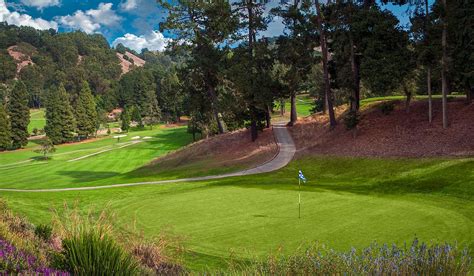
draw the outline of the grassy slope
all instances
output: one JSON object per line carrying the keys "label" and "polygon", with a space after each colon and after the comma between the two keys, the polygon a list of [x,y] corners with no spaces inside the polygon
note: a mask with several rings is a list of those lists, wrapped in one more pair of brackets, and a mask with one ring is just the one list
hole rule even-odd
{"label": "grassy slope", "polygon": [[[0,187],[21,188],[45,188],[70,187],[90,185],[111,184],[118,182],[129,182],[127,173],[146,164],[152,159],[190,143],[192,139],[190,135],[186,133],[185,127],[170,129],[160,129],[136,131],[129,133],[127,137],[121,139],[120,143],[111,137],[103,138],[95,141],[83,143],[58,146],[57,150],[52,159],[46,162],[38,158],[40,154],[32,152],[33,142],[31,142],[28,149],[12,152],[0,153],[0,168],[1,178]],[[133,136],[150,136],[154,138],[123,148],[117,148],[128,143]],[[113,150],[73,162],[66,161],[107,149]]]}
{"label": "grassy slope", "polygon": [[[282,247],[283,252],[290,252],[304,243],[317,240],[338,249],[348,250],[351,246],[364,247],[373,241],[403,244],[417,237],[425,241],[455,241],[474,250],[472,235],[474,231],[474,159],[373,159],[325,157],[297,160],[284,169],[274,173],[206,182],[173,184],[81,192],[31,194],[3,193],[14,210],[27,215],[35,222],[48,221],[50,207],[60,208],[64,201],[71,203],[77,201],[78,206],[85,211],[91,208],[107,208],[117,213],[119,225],[128,225],[135,220],[137,225],[147,236],[156,235],[161,230],[166,229],[185,238],[187,248],[191,251],[187,256],[187,265],[197,270],[205,266],[221,266],[232,250],[238,257],[260,256]],[[302,219],[297,218],[297,185],[296,177],[298,169],[302,169],[310,181],[302,188]]]}

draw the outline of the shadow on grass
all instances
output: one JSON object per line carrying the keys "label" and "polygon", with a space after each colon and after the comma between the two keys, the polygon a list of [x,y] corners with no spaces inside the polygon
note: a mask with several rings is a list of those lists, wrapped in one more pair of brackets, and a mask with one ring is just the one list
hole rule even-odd
{"label": "shadow on grass", "polygon": [[58,171],[57,173],[60,175],[69,177],[73,179],[71,182],[75,183],[79,183],[90,182],[101,180],[118,176],[121,174],[116,172],[96,171]]}
{"label": "shadow on grass", "polygon": [[[413,167],[403,168],[386,174],[382,171],[371,173],[363,172],[353,167],[349,173],[339,173],[333,170],[319,173],[319,175],[314,177],[310,174],[305,176],[309,179],[308,183],[302,185],[302,191],[311,192],[320,192],[324,190],[336,192],[344,192],[367,195],[371,194],[380,195],[395,195],[417,193],[439,193],[454,196],[465,199],[474,199],[474,160],[467,160],[452,163],[445,166],[433,163],[427,163],[417,167]],[[298,181],[296,177],[296,170],[290,166],[277,172],[258,175],[230,178],[210,181],[209,185],[214,186],[237,186],[243,188],[252,188],[268,190],[276,189],[285,190],[298,190]],[[292,173],[295,177],[289,177]]]}

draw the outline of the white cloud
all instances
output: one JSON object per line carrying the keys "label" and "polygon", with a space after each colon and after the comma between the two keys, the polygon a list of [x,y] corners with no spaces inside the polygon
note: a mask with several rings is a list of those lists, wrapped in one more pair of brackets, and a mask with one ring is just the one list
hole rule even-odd
{"label": "white cloud", "polygon": [[35,7],[39,9],[41,9],[52,6],[56,6],[60,5],[60,0],[22,0],[21,2],[26,5],[28,6]]}
{"label": "white cloud", "polygon": [[49,29],[51,28],[57,30],[58,26],[57,22],[52,21],[48,21],[41,18],[33,18],[29,15],[20,13],[15,11],[13,12],[8,9],[4,0],[0,0],[0,23],[5,21],[9,24],[20,26],[29,26],[38,29]]}
{"label": "white cloud", "polygon": [[137,8],[139,0],[126,0],[126,1],[121,3],[120,6],[121,9],[125,11],[129,11],[134,9]]}
{"label": "white cloud", "polygon": [[147,34],[138,36],[128,33],[123,36],[124,37],[119,37],[113,41],[112,45],[115,46],[120,43],[121,43],[125,46],[138,52],[145,48],[155,51],[163,51],[171,39],[169,38],[165,38],[161,32],[157,31],[153,31]]}
{"label": "white cloud", "polygon": [[61,16],[57,17],[59,23],[67,28],[74,29],[79,29],[87,33],[91,33],[96,32],[103,26],[107,26],[109,27],[117,25],[122,19],[121,17],[117,15],[115,11],[111,9],[113,5],[112,3],[100,3],[97,9],[92,9],[85,11],[78,10],[72,15]]}

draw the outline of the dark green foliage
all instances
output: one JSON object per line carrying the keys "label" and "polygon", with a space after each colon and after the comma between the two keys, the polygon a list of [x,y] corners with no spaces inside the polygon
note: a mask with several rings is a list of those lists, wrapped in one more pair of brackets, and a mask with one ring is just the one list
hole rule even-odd
{"label": "dark green foliage", "polygon": [[344,120],[345,125],[347,130],[351,130],[355,129],[360,121],[360,115],[357,111],[353,111],[351,110],[345,115]]}
{"label": "dark green foliage", "polygon": [[395,104],[393,102],[389,101],[390,102],[384,102],[378,106],[379,110],[385,115],[387,115],[391,113],[394,109],[395,108]]}
{"label": "dark green foliage", "polygon": [[6,150],[10,148],[11,144],[11,143],[10,122],[6,111],[3,103],[0,103],[0,151]]}
{"label": "dark green foliage", "polygon": [[322,97],[317,97],[314,102],[314,106],[311,111],[313,113],[320,112],[324,111],[324,98]]}
{"label": "dark green foliage", "polygon": [[92,228],[88,231],[84,230],[81,233],[65,239],[62,243],[64,257],[64,266],[70,271],[76,275],[140,275],[140,269],[138,264],[133,257],[111,238],[108,234]]}
{"label": "dark green foliage", "polygon": [[74,136],[75,124],[74,116],[69,101],[69,97],[63,85],[61,83],[58,88],[53,90],[49,92],[46,109],[46,123],[45,130],[46,134],[51,140],[55,145],[63,143],[72,141]]}
{"label": "dark green foliage", "polygon": [[121,130],[127,132],[129,130],[130,126],[131,117],[129,113],[128,109],[124,109],[121,114],[120,116],[121,122]]}
{"label": "dark green foliage", "polygon": [[9,96],[8,107],[8,111],[11,125],[11,129],[12,147],[16,149],[26,146],[28,142],[29,133],[28,132],[28,125],[30,121],[30,117],[28,105],[28,96],[25,84],[21,81],[17,81],[11,92]]}
{"label": "dark green foliage", "polygon": [[0,24],[0,63],[9,61],[0,67],[0,82],[2,82],[2,72],[9,72],[5,78],[10,79],[14,77],[16,72],[16,65],[6,51],[7,47],[16,45],[17,49],[31,58],[37,70],[32,71],[29,65],[20,72],[20,78],[25,81],[30,95],[30,106],[37,107],[45,105],[38,96],[43,89],[46,91],[62,83],[71,94],[79,93],[82,86],[82,81],[86,80],[90,85],[93,94],[108,95],[112,94],[112,84],[120,78],[121,68],[115,50],[111,49],[107,41],[101,34],[87,34],[83,32],[56,33],[56,32],[36,30],[30,27],[19,27],[12,25]]}
{"label": "dark green foliage", "polygon": [[96,126],[98,118],[95,101],[90,89],[89,85],[85,80],[79,93],[75,108],[75,115],[77,127],[77,132],[80,137],[87,137],[92,134],[96,131],[97,126]]}
{"label": "dark green foliage", "polygon": [[48,242],[51,240],[52,234],[52,228],[50,225],[46,224],[39,224],[39,225],[35,227],[35,235],[45,241]]}
{"label": "dark green foliage", "polygon": [[23,68],[20,72],[20,79],[25,83],[29,96],[29,107],[35,108],[39,108],[43,105],[44,89],[44,77],[39,66],[35,65],[30,65]]}
{"label": "dark green foliage", "polygon": [[143,126],[142,113],[139,107],[138,106],[134,106],[132,109],[131,120],[135,122],[136,123],[138,127],[142,128]]}
{"label": "dark green foliage", "polygon": [[17,67],[16,63],[6,50],[1,50],[0,48],[0,82],[4,82],[8,80],[13,79],[15,76]]}
{"label": "dark green foliage", "polygon": [[127,50],[125,46],[121,43],[117,44],[115,47],[116,51],[122,54],[125,54],[126,50]]}
{"label": "dark green foliage", "polygon": [[152,98],[154,99],[154,102],[150,103],[145,113],[145,117],[143,119],[144,123],[151,128],[160,121],[161,117],[161,112],[158,106],[158,104],[156,98]]}

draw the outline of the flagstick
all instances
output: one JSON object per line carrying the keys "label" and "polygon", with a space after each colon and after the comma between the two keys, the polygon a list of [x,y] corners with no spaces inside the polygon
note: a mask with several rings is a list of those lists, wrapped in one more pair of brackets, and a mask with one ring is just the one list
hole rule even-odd
{"label": "flagstick", "polygon": [[299,220],[301,216],[301,200],[300,185],[301,180],[299,177]]}

